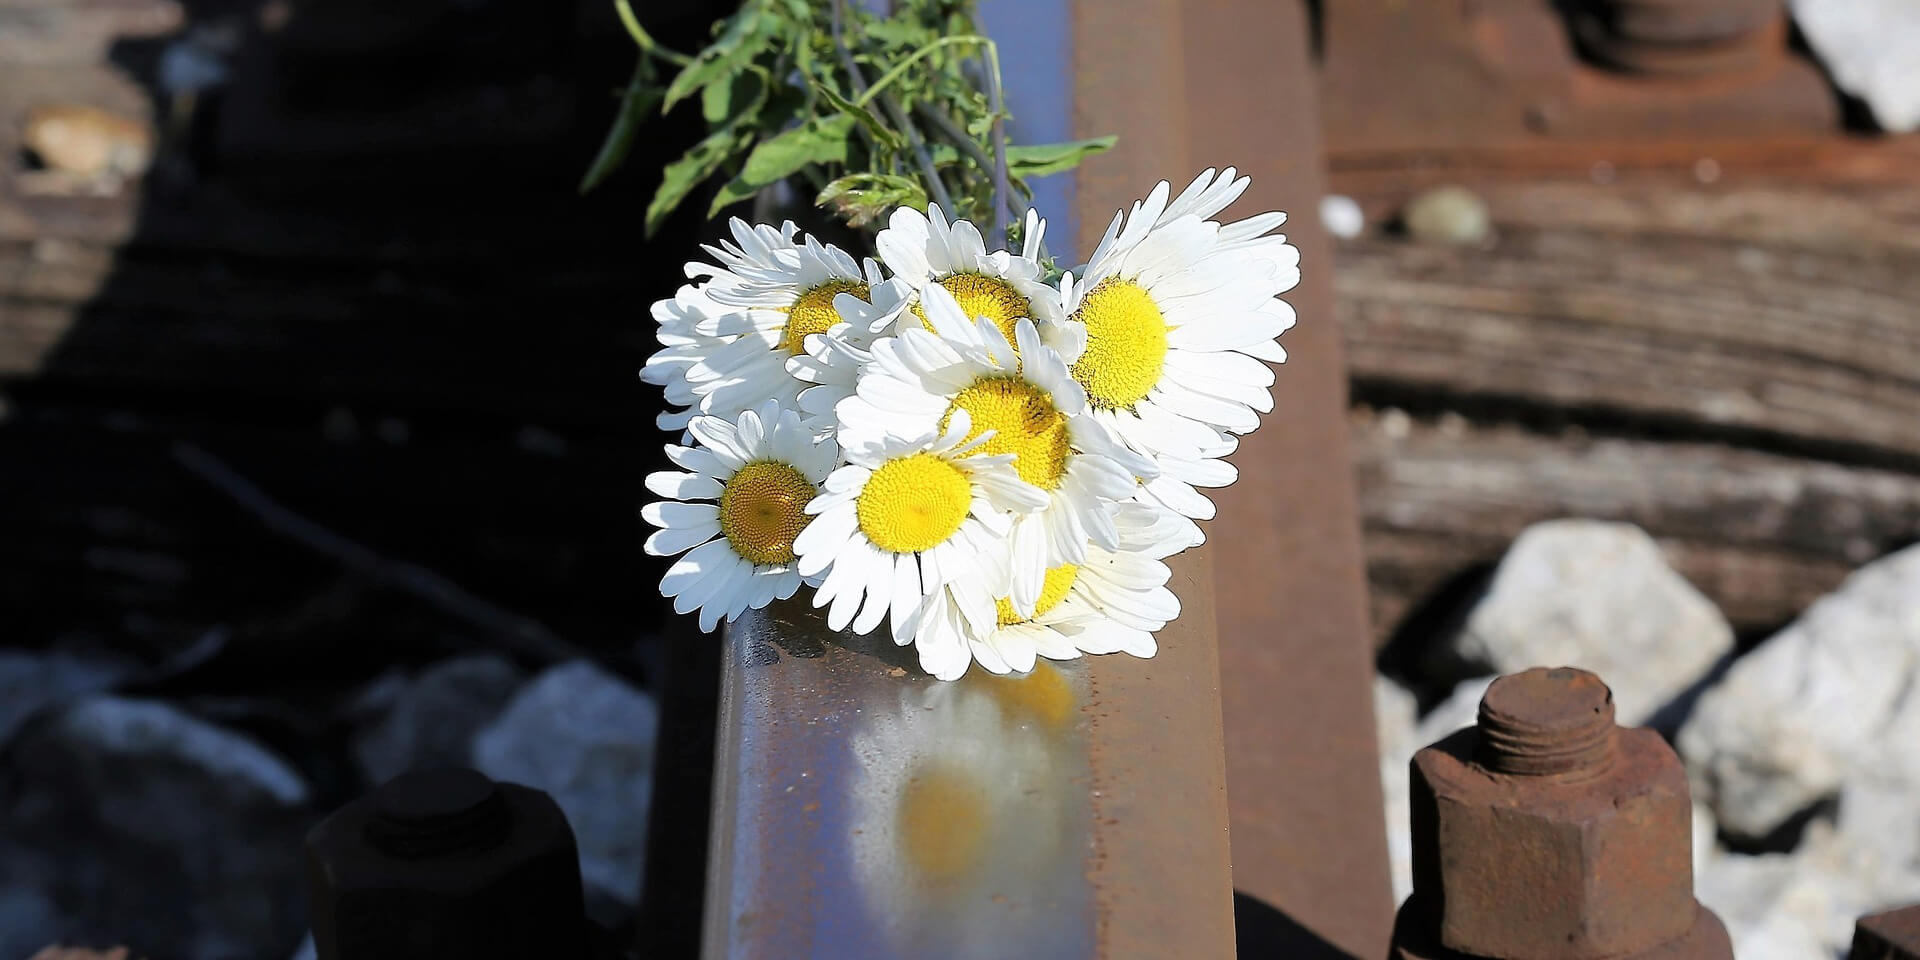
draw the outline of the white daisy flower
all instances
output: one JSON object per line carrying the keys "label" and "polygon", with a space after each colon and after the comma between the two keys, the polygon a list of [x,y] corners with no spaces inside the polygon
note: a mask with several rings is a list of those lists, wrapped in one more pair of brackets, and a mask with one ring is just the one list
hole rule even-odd
{"label": "white daisy flower", "polygon": [[687,284],[679,288],[674,297],[655,302],[649,311],[656,324],[656,338],[663,346],[645,361],[640,376],[643,381],[662,386],[667,404],[685,409],[660,413],[657,423],[663,430],[680,431],[697,411],[690,409],[700,401],[685,378],[686,370],[712,350],[712,339],[695,333],[692,326],[703,318],[729,312],[728,308],[710,299],[708,291],[737,284],[737,278],[710,265],[689,262],[684,269],[691,280],[705,280],[703,284]]}
{"label": "white daisy flower", "polygon": [[1179,599],[1165,586],[1172,573],[1162,560],[1188,546],[1185,524],[1175,515],[1140,502],[1116,505],[1113,518],[1121,541],[1116,551],[1089,544],[1085,562],[1048,568],[1039,599],[1030,615],[1018,613],[1010,596],[993,597],[981,580],[955,580],[927,600],[913,639],[922,667],[940,680],[958,679],[973,661],[994,674],[1032,671],[1038,657],[1070,660],[1083,654],[1124,652],[1146,659],[1158,651],[1154,633],[1180,614]]}
{"label": "white daisy flower", "polygon": [[838,423],[834,411],[838,402],[854,393],[859,372],[871,359],[871,343],[896,324],[914,302],[915,290],[903,281],[896,279],[871,287],[869,301],[844,293],[834,297],[834,306],[842,321],[824,333],[806,336],[803,346],[805,352],[786,360],[787,373],[804,384],[796,400],[805,420],[814,428],[830,430]]}
{"label": "white daisy flower", "polygon": [[794,542],[801,576],[826,575],[815,591],[814,607],[829,606],[828,627],[838,631],[851,623],[856,633],[867,634],[891,612],[891,630],[897,644],[907,643],[924,594],[957,575],[989,576],[980,566],[1004,555],[1012,512],[1031,512],[1046,505],[1045,493],[1019,479],[1011,454],[980,454],[984,439],[970,437],[970,421],[963,411],[938,429],[897,435],[888,434],[846,451],[849,462],[828,476],[823,493],[805,508],[816,518]]}
{"label": "white daisy flower", "polygon": [[674,300],[653,305],[663,349],[648,361],[642,378],[665,385],[670,403],[689,405],[689,410],[662,415],[661,427],[676,430],[684,419],[696,414],[729,418],[771,397],[789,409],[803,385],[786,373],[786,360],[803,353],[807,336],[823,333],[842,321],[833,303],[843,293],[863,300],[881,280],[880,267],[872,258],[858,264],[849,254],[810,237],[798,236],[794,224],[750,226],[736,217],[731,222],[733,241],[703,247],[720,265],[688,264],[689,277],[707,276],[704,286],[683,288]]}
{"label": "white daisy flower", "polygon": [[1011,454],[1020,479],[1047,492],[1046,510],[1014,519],[1011,537],[1012,594],[1020,610],[1032,611],[1048,566],[1083,562],[1088,541],[1115,550],[1119,544],[1106,504],[1133,496],[1138,480],[1157,474],[1151,461],[1126,449],[1087,415],[1085,394],[1059,353],[1043,345],[1031,319],[1019,318],[1011,339],[988,317],[970,319],[947,290],[934,284],[921,292],[929,330],[913,328],[875,342],[854,394],[837,405],[842,447],[856,448],[882,435],[913,435],[947,427],[966,413],[984,454]]}
{"label": "white daisy flower", "polygon": [[656,472],[646,478],[647,489],[669,499],[645,505],[642,518],[661,528],[645,542],[646,553],[663,556],[686,552],[664,575],[660,591],[673,599],[676,613],[700,612],[700,629],[710,632],[722,618],[731,623],[743,612],[793,595],[803,580],[796,568],[795,540],[812,522],[806,510],[838,461],[838,446],[831,437],[816,441],[794,412],[781,410],[777,401],[766,401],[758,409],[741,412],[735,422],[708,416],[693,417],[688,426],[700,447],[666,446],[669,459],[689,472]]}
{"label": "white daisy flower", "polygon": [[[1034,211],[1028,211],[1022,252],[1018,256],[1001,249],[990,253],[976,225],[963,219],[948,223],[938,205],[930,205],[926,214],[903,205],[890,216],[889,225],[876,236],[875,247],[890,273],[910,284],[918,292],[937,286],[953,296],[968,317],[988,317],[1011,342],[1014,322],[1023,317],[1042,322],[1057,320],[1061,315],[1057,291],[1045,282],[1045,271],[1038,259],[1046,223]],[[918,309],[914,316],[925,319]]]}
{"label": "white daisy flower", "polygon": [[1251,182],[1229,168],[1217,177],[1210,168],[1170,203],[1165,181],[1123,216],[1117,214],[1077,284],[1070,274],[1061,284],[1068,321],[1047,327],[1047,341],[1062,350],[1084,340],[1085,349],[1071,359],[1073,377],[1085,388],[1094,416],[1132,448],[1154,458],[1162,471],[1142,491],[1147,498],[1190,518],[1212,518],[1213,504],[1193,488],[1224,486],[1236,478],[1235,468],[1219,459],[1237,447],[1235,435],[1252,431],[1272,408],[1273,371],[1262,361],[1284,362],[1285,352],[1274,339],[1294,324],[1293,308],[1277,297],[1299,281],[1298,250],[1270,231],[1284,222],[1284,213],[1268,213],[1225,225],[1211,220]]}

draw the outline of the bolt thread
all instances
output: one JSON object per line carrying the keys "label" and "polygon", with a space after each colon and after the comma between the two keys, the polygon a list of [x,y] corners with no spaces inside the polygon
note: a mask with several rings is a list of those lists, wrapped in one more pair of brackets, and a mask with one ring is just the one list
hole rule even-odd
{"label": "bolt thread", "polygon": [[1615,711],[1611,693],[1596,675],[1572,668],[1536,669],[1500,678],[1489,688],[1479,707],[1477,763],[1494,772],[1518,776],[1555,776],[1581,779],[1605,773],[1613,761],[1615,738]]}

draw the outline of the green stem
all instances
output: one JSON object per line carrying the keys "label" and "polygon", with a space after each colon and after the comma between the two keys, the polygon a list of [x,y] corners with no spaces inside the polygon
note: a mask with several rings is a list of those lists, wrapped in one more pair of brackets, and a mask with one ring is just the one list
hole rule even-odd
{"label": "green stem", "polygon": [[582,194],[591,191],[624,162],[644,117],[658,101],[658,96],[646,96],[652,77],[651,64],[643,54],[638,60],[633,76],[628,87],[621,97],[621,104],[614,123],[596,157],[577,189]]}
{"label": "green stem", "polygon": [[621,21],[640,49],[645,54],[659,57],[677,65],[684,67],[694,62],[693,58],[661,46],[650,35],[639,22],[637,17],[631,9],[630,0],[614,0],[615,7]]}
{"label": "green stem", "polygon": [[[881,105],[906,141],[917,165],[920,169],[930,196],[950,217],[954,212],[952,200],[932,163],[924,142],[899,105],[890,97],[881,97]],[[857,104],[864,106],[879,89],[865,88],[864,78],[850,50],[844,42],[842,5],[845,0],[829,0],[832,36],[853,87],[858,95]],[[899,67],[888,76],[899,73]]]}
{"label": "green stem", "polygon": [[897,64],[884,74],[864,93],[854,101],[856,106],[865,107],[868,102],[880,93],[891,83],[896,80],[913,64],[940,48],[963,43],[984,44],[990,51],[997,50],[991,38],[975,34],[940,38],[920,48]]}
{"label": "green stem", "polygon": [[1006,116],[1001,71],[996,47],[988,43],[986,50],[989,67],[990,106],[993,111],[991,134],[994,160],[993,175],[994,206],[993,219],[996,239],[1003,245],[1008,244],[1008,215],[1010,208],[1009,172],[1006,151],[1005,122]]}

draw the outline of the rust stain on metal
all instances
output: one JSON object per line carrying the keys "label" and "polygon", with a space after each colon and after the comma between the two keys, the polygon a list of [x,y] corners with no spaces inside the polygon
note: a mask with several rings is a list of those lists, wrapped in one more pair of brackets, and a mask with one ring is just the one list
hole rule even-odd
{"label": "rust stain on metal", "polygon": [[1920,904],[1864,917],[1859,919],[1848,960],[1920,960]]}
{"label": "rust stain on metal", "polygon": [[1415,894],[1403,908],[1395,932],[1395,957],[1417,960],[1445,957],[1498,957],[1507,960],[1599,960],[1603,958],[1732,958],[1725,930],[1692,896],[1691,797],[1677,756],[1653,730],[1618,728],[1610,690],[1591,672],[1572,668],[1538,668],[1496,680],[1480,703],[1479,726],[1460,731],[1419,752],[1411,764]]}

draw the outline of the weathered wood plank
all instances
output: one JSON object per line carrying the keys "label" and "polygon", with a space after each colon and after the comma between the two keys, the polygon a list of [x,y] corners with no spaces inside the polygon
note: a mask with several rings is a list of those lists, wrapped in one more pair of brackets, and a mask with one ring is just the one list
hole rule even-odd
{"label": "weathered wood plank", "polygon": [[1399,411],[1358,408],[1351,419],[1356,478],[1364,521],[1377,636],[1383,640],[1407,614],[1464,573],[1497,561],[1513,537],[1529,523],[1563,516],[1635,522],[1662,542],[1676,568],[1719,605],[1739,629],[1765,629],[1789,619],[1864,561],[1920,537],[1920,475],[1831,464],[1709,444],[1586,436],[1576,430],[1552,437],[1509,426],[1473,425],[1458,417],[1419,421]]}
{"label": "weathered wood plank", "polygon": [[132,40],[161,37],[179,32],[187,20],[185,5],[177,0],[92,0],[83,4],[63,0],[0,0],[0,65],[64,65],[105,63],[117,45]]}
{"label": "weathered wood plank", "polygon": [[[1358,398],[1365,400],[1412,393],[1439,395],[1443,403],[1482,402],[1642,422],[1646,427],[1704,435],[1742,435],[1750,442],[1876,462],[1920,464],[1920,272],[1913,248],[1873,242],[1860,249],[1766,245],[1780,212],[1733,209],[1716,215],[1726,228],[1679,235],[1616,204],[1607,226],[1515,226],[1509,220],[1488,249],[1436,248],[1378,236],[1349,243],[1340,252],[1338,303]],[[1920,217],[1920,194],[1899,193],[1900,202],[1881,206],[1875,232],[1891,236],[1901,224]],[[1563,196],[1550,203],[1569,222],[1578,202]],[[1834,235],[1846,234],[1858,221],[1829,217]],[[1641,209],[1666,208],[1646,199]]]}
{"label": "weathered wood plank", "polygon": [[1739,160],[1707,147],[1697,147],[1681,170],[1621,172],[1610,165],[1533,175],[1496,169],[1367,171],[1334,177],[1334,188],[1355,198],[1375,223],[1390,219],[1414,193],[1439,183],[1461,183],[1484,199],[1496,223],[1543,229],[1587,230],[1750,243],[1776,250],[1850,254],[1867,259],[1902,258],[1920,250],[1920,138],[1906,138],[1883,149],[1898,151],[1910,176],[1902,182],[1810,169],[1791,176],[1741,168]]}

